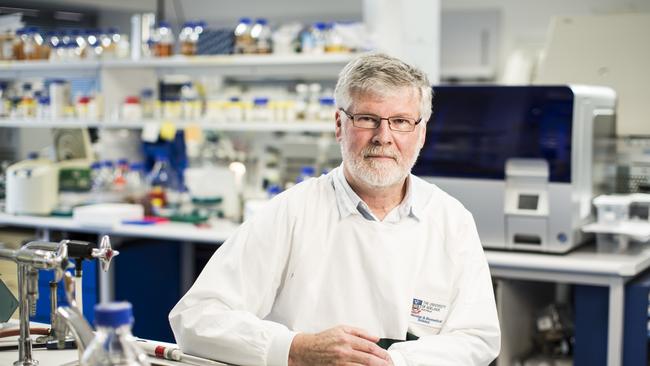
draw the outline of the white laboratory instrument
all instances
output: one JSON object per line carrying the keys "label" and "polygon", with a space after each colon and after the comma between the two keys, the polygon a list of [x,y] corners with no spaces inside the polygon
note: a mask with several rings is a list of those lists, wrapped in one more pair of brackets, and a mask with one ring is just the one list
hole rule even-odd
{"label": "white laboratory instrument", "polygon": [[24,160],[9,166],[6,172],[6,213],[15,214],[49,215],[56,206],[58,202],[59,172],[58,166],[53,162],[47,159],[33,158]]}
{"label": "white laboratory instrument", "polygon": [[650,241],[650,194],[646,194],[636,193],[637,194],[615,195],[601,195],[593,199],[593,203],[597,210],[597,222],[586,225],[581,229],[585,232],[590,233],[594,233],[596,237],[597,248],[601,251],[621,251],[626,249],[631,242],[636,242],[645,243]]}
{"label": "white laboratory instrument", "polygon": [[434,183],[461,201],[474,216],[483,246],[487,248],[564,253],[585,242],[588,238],[579,228],[593,220],[591,201],[595,195],[611,192],[607,185],[614,182],[615,169],[608,165],[615,153],[614,124],[616,96],[613,90],[605,87],[575,86],[434,86],[433,114],[428,123],[426,141],[413,173]]}

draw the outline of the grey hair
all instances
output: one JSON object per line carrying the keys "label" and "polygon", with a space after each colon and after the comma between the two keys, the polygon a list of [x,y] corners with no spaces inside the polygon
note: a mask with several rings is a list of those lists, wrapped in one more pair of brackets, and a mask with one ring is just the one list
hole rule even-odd
{"label": "grey hair", "polygon": [[420,99],[420,116],[425,124],[432,114],[432,87],[425,73],[417,68],[407,64],[399,59],[383,54],[367,54],[354,59],[347,64],[340,73],[334,92],[337,107],[347,109],[352,105],[354,95],[361,93],[376,93],[380,95],[388,95],[397,88],[404,87],[417,89]]}

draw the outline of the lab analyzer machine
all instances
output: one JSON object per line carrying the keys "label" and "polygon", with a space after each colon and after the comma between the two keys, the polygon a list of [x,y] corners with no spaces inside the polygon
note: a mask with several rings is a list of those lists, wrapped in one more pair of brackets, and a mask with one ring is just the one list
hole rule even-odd
{"label": "lab analyzer machine", "polygon": [[426,141],[413,172],[438,186],[458,199],[474,216],[483,246],[487,248],[564,253],[590,239],[580,228],[584,225],[594,221],[591,199],[599,194],[612,192],[615,182],[615,118],[616,96],[611,88],[572,85],[568,86],[442,86],[433,88],[433,114],[427,125]]}

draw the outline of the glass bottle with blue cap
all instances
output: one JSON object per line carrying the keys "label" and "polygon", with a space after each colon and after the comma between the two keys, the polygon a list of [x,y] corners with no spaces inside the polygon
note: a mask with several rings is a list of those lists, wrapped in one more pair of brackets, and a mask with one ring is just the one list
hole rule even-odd
{"label": "glass bottle with blue cap", "polygon": [[110,303],[97,304],[95,307],[95,323],[97,330],[94,338],[84,353],[81,362],[81,366],[150,366],[145,353],[136,343],[136,339],[131,332],[131,327],[133,323],[132,305],[127,302],[116,302]]}

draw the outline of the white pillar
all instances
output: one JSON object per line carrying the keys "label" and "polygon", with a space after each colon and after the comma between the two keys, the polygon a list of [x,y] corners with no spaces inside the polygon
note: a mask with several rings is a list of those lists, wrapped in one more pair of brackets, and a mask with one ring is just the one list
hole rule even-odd
{"label": "white pillar", "polygon": [[439,83],[440,67],[440,0],[364,0],[363,7],[364,22],[375,42],[378,50],[399,58],[409,63],[417,66],[426,72],[432,84]]}

